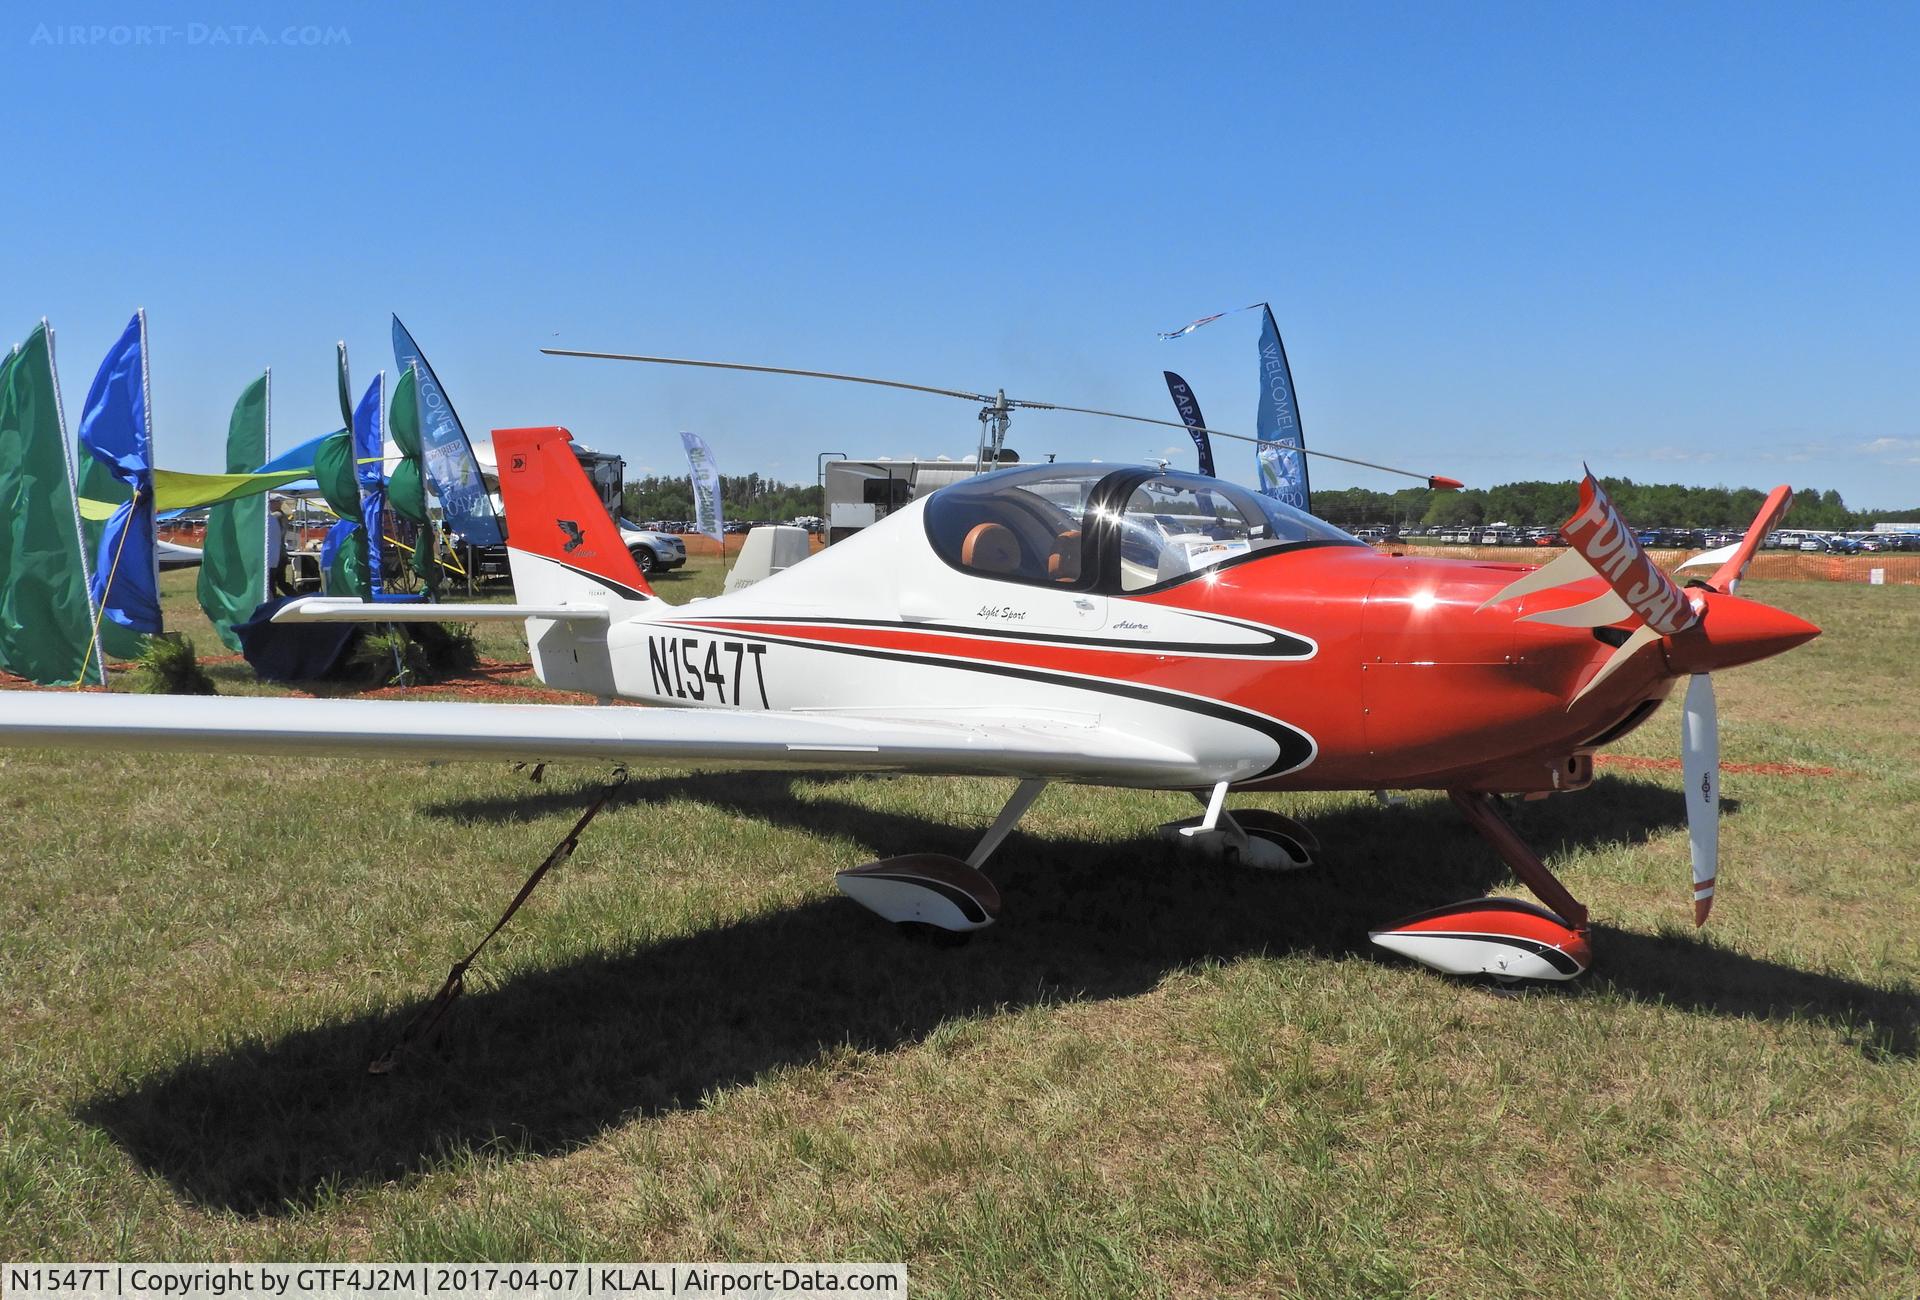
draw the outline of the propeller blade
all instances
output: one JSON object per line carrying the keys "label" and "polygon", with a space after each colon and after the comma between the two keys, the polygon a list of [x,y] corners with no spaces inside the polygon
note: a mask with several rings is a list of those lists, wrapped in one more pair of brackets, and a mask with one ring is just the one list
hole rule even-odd
{"label": "propeller blade", "polygon": [[1740,543],[1736,542],[1717,548],[1697,553],[1684,561],[1676,568],[1683,569],[1706,567],[1717,567],[1734,557],[1740,547]]}
{"label": "propeller blade", "polygon": [[1717,709],[1711,674],[1693,675],[1686,696],[1683,727],[1683,763],[1693,875],[1694,918],[1696,926],[1704,925],[1713,903],[1717,875],[1720,777]]}
{"label": "propeller blade", "polygon": [[1643,622],[1664,637],[1673,635],[1693,625],[1699,618],[1692,604],[1670,577],[1649,557],[1589,470],[1580,487],[1580,504],[1575,514],[1560,527],[1561,534],[1575,551],[1579,552]]}
{"label": "propeller blade", "polygon": [[1791,506],[1793,493],[1787,485],[1781,485],[1773,489],[1762,505],[1732,556],[1727,559],[1708,581],[1708,585],[1720,592],[1731,592],[1735,590],[1748,565],[1769,531],[1773,529]]}
{"label": "propeller blade", "polygon": [[1660,634],[1649,626],[1642,624],[1609,657],[1594,676],[1570,699],[1567,707],[1569,711],[1583,698],[1604,682],[1642,648],[1660,639]]}
{"label": "propeller blade", "polygon": [[1633,611],[1617,593],[1610,590],[1593,599],[1570,607],[1525,615],[1519,621],[1559,626],[1589,628],[1611,626],[1632,616]]}
{"label": "propeller blade", "polygon": [[1479,608],[1483,610],[1493,605],[1555,587],[1595,577],[1597,573],[1579,552],[1567,549],[1547,563],[1517,579],[1485,601]]}

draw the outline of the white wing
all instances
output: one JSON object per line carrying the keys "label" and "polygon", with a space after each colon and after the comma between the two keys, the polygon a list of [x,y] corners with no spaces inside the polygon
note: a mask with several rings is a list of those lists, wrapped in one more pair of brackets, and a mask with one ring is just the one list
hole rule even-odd
{"label": "white wing", "polygon": [[1244,765],[1201,764],[1185,752],[1149,738],[1063,720],[970,713],[958,719],[897,720],[792,712],[735,712],[631,707],[144,696],[19,691],[0,694],[0,746],[68,749],[250,753],[407,759],[552,761],[573,759],[631,765],[742,769],[820,769],[1002,775],[1151,788],[1188,788],[1242,775]]}

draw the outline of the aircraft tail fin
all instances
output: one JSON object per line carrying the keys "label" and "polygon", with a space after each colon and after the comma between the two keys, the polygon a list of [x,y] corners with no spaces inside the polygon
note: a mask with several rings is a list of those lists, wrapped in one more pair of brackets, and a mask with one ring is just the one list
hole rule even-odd
{"label": "aircraft tail fin", "polygon": [[571,434],[562,427],[495,429],[493,436],[502,502],[507,517],[509,556],[517,599],[528,603],[573,602],[598,597],[616,602],[642,603],[656,598],[627,549],[617,527],[570,448]]}
{"label": "aircraft tail fin", "polygon": [[616,691],[606,637],[609,625],[662,608],[623,542],[619,530],[571,449],[571,434],[559,427],[494,430],[493,436],[501,495],[506,518],[508,555],[517,601],[528,607],[605,607],[608,617],[597,623],[536,613],[527,616],[527,636],[536,674],[548,685],[608,698]]}

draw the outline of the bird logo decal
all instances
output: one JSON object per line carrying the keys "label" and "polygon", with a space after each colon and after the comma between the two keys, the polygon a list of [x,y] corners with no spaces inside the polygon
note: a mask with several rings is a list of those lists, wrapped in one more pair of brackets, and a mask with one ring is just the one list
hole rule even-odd
{"label": "bird logo decal", "polygon": [[563,547],[563,551],[571,553],[580,548],[586,541],[583,531],[577,522],[568,520],[557,520],[557,525],[568,539]]}

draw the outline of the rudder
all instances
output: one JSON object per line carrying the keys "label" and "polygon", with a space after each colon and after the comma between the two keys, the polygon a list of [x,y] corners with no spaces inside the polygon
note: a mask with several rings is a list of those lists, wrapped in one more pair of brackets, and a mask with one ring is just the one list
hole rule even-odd
{"label": "rudder", "polygon": [[[562,427],[496,429],[493,434],[502,502],[507,518],[509,556],[518,600],[576,599],[589,594],[567,576],[601,587],[606,596],[628,601],[646,601],[656,597],[636,565],[611,517],[570,448],[571,434]],[[522,563],[523,557],[535,557],[547,563]]]}

